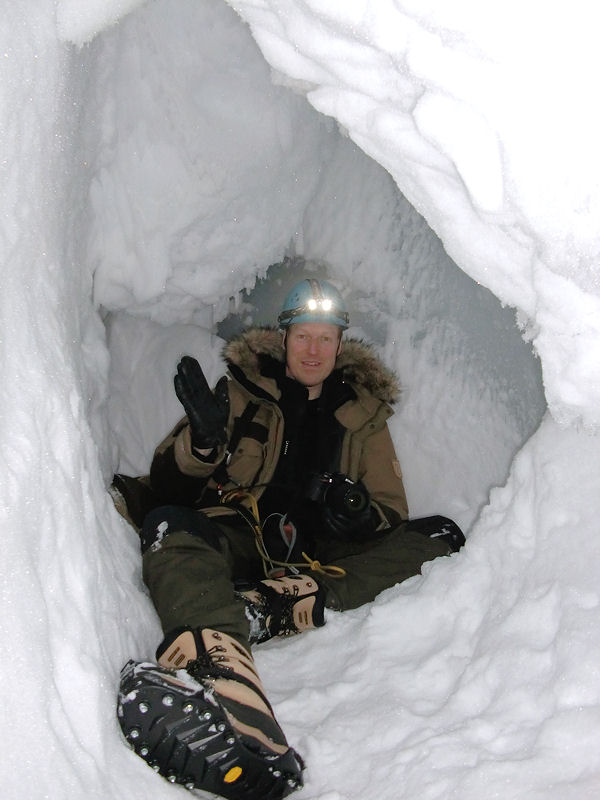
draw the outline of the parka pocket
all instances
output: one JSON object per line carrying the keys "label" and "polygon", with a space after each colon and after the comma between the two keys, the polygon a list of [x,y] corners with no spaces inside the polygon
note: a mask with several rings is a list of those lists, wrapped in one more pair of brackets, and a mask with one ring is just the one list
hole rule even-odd
{"label": "parka pocket", "polygon": [[232,482],[244,488],[250,488],[257,482],[265,461],[266,445],[252,437],[242,437],[236,449],[232,454],[231,459],[227,467],[227,472]]}

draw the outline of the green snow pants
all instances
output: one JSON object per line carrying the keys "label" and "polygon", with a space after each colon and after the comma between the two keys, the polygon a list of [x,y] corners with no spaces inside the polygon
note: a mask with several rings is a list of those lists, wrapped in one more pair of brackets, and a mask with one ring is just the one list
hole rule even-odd
{"label": "green snow pants", "polygon": [[[176,506],[164,506],[153,510],[147,517],[142,530],[143,575],[165,633],[184,626],[215,629],[230,635],[247,648],[249,629],[244,603],[235,596],[234,579],[261,580],[265,578],[262,561],[256,548],[254,535],[249,525],[237,516],[209,518],[200,512]],[[382,591],[420,572],[423,563],[451,552],[445,542],[410,530],[410,523],[404,523],[381,537],[366,543],[332,540],[318,543],[313,557],[322,564],[340,567],[346,572],[342,578],[316,572],[312,574],[326,590],[326,607],[340,611],[356,608],[372,600]]]}

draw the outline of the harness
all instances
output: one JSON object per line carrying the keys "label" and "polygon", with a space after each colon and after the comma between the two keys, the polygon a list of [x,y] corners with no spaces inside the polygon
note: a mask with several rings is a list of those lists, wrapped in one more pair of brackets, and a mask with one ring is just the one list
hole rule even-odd
{"label": "harness", "polygon": [[[265,546],[261,519],[256,499],[248,490],[253,487],[240,487],[224,492],[223,488],[227,483],[232,482],[227,469],[242,437],[251,437],[263,444],[268,440],[267,428],[252,421],[259,408],[259,403],[249,402],[240,416],[236,418],[225,456],[213,473],[213,478],[216,482],[220,505],[230,508],[246,522],[254,533],[256,546],[263,563],[265,575],[269,577],[282,570],[288,569],[293,573],[298,573],[300,568],[307,569],[337,578],[344,577],[346,573],[343,568],[332,565],[322,565],[318,560],[312,559],[304,552],[301,553],[306,562],[294,563],[287,561],[278,561],[271,558]],[[291,521],[287,521],[282,527],[291,526],[291,535],[295,536],[295,527]],[[245,501],[249,507],[243,505]]]}
{"label": "harness", "polygon": [[[274,560],[269,555],[264,542],[263,533],[257,501],[251,493],[241,489],[234,489],[224,494],[220,502],[235,511],[250,527],[254,533],[256,546],[263,563],[264,572],[266,577],[274,577],[283,570],[289,569],[293,574],[298,574],[300,569],[306,569],[335,578],[343,578],[347,573],[343,568],[333,565],[324,565],[319,561],[311,558],[304,552],[301,552],[305,562],[294,563]],[[249,503],[249,509],[242,505],[243,500]]]}
{"label": "harness", "polygon": [[230,478],[227,469],[231,461],[231,459],[243,437],[251,437],[263,444],[267,441],[268,433],[264,426],[258,424],[253,422],[254,417],[259,408],[259,404],[254,402],[249,402],[240,416],[235,418],[232,432],[224,458],[216,468],[213,473],[213,478],[217,484],[217,492],[221,495],[223,486],[230,482]]}

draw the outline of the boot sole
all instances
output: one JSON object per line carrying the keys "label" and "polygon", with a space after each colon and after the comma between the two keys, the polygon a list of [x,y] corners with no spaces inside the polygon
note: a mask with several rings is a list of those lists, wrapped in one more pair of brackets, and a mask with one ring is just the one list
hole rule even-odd
{"label": "boot sole", "polygon": [[232,726],[210,687],[199,683],[182,670],[174,672],[150,663],[129,661],[122,669],[117,712],[118,720],[128,745],[157,772],[173,783],[183,784],[188,790],[201,789],[231,800],[279,800],[302,786],[302,761],[292,748],[282,755],[255,752],[247,747]]}

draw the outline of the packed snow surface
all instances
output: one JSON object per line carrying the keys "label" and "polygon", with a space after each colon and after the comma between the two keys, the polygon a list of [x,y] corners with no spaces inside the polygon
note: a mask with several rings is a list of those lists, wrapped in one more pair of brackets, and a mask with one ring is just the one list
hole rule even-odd
{"label": "packed snow surface", "polygon": [[117,515],[107,490],[112,472],[144,473],[155,445],[182,413],[170,384],[177,359],[185,352],[198,356],[212,382],[220,375],[222,338],[238,324],[272,323],[286,289],[306,270],[325,275],[341,288],[352,310],[352,335],[365,337],[399,375],[404,390],[391,424],[414,516],[442,512],[457,519],[469,536],[466,547],[352,613],[329,613],[324,629],[255,648],[259,670],[287,737],[308,762],[301,800],[504,799],[589,800],[600,795],[599,448],[600,398],[599,218],[596,12],[590,2],[351,1],[266,0],[26,0],[1,4],[2,295],[0,299],[0,519],[2,523],[3,759],[1,794],[5,800],[183,798],[190,795],[160,778],[126,747],[114,716],[119,669],[128,658],[150,659],[162,633],[141,578],[137,534]]}

